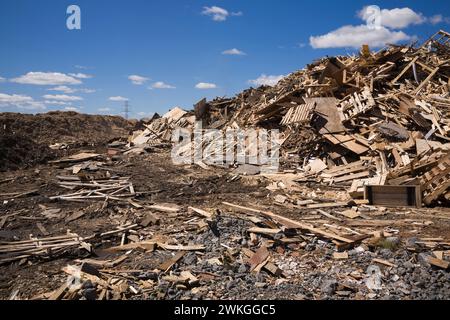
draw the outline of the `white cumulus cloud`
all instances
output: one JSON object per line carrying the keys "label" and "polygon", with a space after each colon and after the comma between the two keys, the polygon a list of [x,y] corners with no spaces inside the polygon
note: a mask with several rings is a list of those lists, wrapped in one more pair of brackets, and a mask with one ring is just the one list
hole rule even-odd
{"label": "white cumulus cloud", "polygon": [[42,85],[77,85],[83,83],[78,79],[66,74],[55,72],[30,72],[17,78],[12,79],[11,81],[17,83],[21,84]]}
{"label": "white cumulus cloud", "polygon": [[78,90],[69,87],[67,86],[59,86],[55,87],[47,89],[47,91],[59,91],[68,94],[74,93]]}
{"label": "white cumulus cloud", "polygon": [[228,11],[225,9],[217,6],[213,6],[211,7],[204,7],[202,13],[204,15],[206,15],[211,16],[214,21],[219,21],[217,22],[225,21],[228,17],[230,15]]}
{"label": "white cumulus cloud", "polygon": [[67,86],[56,86],[58,87],[53,87],[46,90],[49,91],[57,91],[62,92],[68,94],[77,93],[75,92],[88,93],[93,93],[97,91],[93,89],[79,89],[71,88]]}
{"label": "white cumulus cloud", "polygon": [[367,44],[373,47],[382,47],[389,43],[395,44],[416,38],[400,30],[413,25],[419,25],[426,22],[439,23],[444,17],[437,15],[430,18],[425,17],[422,13],[416,12],[410,8],[381,9],[375,6],[366,6],[357,13],[358,17],[366,23],[365,25],[346,25],[322,35],[314,36],[310,36],[310,45],[314,48],[331,48],[348,47],[357,48],[364,44]]}
{"label": "white cumulus cloud", "polygon": [[152,89],[175,89],[176,87],[165,83],[161,81],[153,83],[151,87],[149,88]]}
{"label": "white cumulus cloud", "polygon": [[443,22],[444,20],[444,19],[443,15],[439,14],[429,17],[429,22],[433,25],[435,25]]}
{"label": "white cumulus cloud", "polygon": [[23,109],[33,110],[38,109],[44,109],[46,108],[44,104],[42,102],[36,101],[31,97],[30,96],[14,94],[11,95],[9,94],[0,93],[0,107],[15,107]]}
{"label": "white cumulus cloud", "polygon": [[130,75],[128,78],[133,84],[138,85],[143,85],[147,80],[148,82],[149,78],[137,75]]}
{"label": "white cumulus cloud", "polygon": [[82,73],[69,73],[70,76],[80,79],[89,79],[93,77],[94,76]]}
{"label": "white cumulus cloud", "polygon": [[[402,29],[407,27],[411,25],[417,25],[426,22],[426,18],[421,14],[423,13],[418,13],[411,9],[407,7],[403,8],[385,9],[380,10],[381,26],[382,26],[394,29]],[[368,22],[371,17],[373,13],[367,9],[369,7],[365,7],[357,14],[361,19]]]}
{"label": "white cumulus cloud", "polygon": [[78,91],[80,92],[89,94],[90,93],[94,93],[97,91],[94,89],[79,89]]}
{"label": "white cumulus cloud", "polygon": [[45,99],[44,104],[49,105],[61,105],[59,106],[67,105],[71,105],[71,102],[58,101],[54,100],[46,100]]}
{"label": "white cumulus cloud", "polygon": [[224,55],[246,55],[246,53],[236,48],[234,48],[232,49],[226,50],[221,53]]}
{"label": "white cumulus cloud", "polygon": [[11,95],[0,93],[0,105],[5,105],[14,104],[25,103],[33,101],[33,98],[28,96],[22,95],[13,94]]}
{"label": "white cumulus cloud", "polygon": [[270,75],[262,74],[261,76],[254,80],[248,80],[249,84],[257,86],[263,86],[261,85],[271,86],[275,86],[280,80],[284,78],[284,75]]}
{"label": "white cumulus cloud", "polygon": [[331,48],[348,47],[359,48],[362,44],[367,44],[373,47],[381,47],[389,43],[395,44],[402,41],[410,40],[413,38],[402,31],[392,31],[387,28],[383,27],[376,29],[372,29],[366,25],[354,26],[348,25],[350,26],[345,26],[321,36],[310,36],[310,45],[314,48]]}
{"label": "white cumulus cloud", "polygon": [[109,100],[112,101],[120,102],[129,101],[129,99],[121,96],[112,96],[114,97],[110,97]]}
{"label": "white cumulus cloud", "polygon": [[43,98],[47,100],[51,100],[64,101],[66,102],[71,101],[82,101],[83,99],[83,98],[78,96],[60,95],[44,95]]}
{"label": "white cumulus cloud", "polygon": [[201,82],[197,84],[196,84],[195,88],[204,90],[205,89],[213,89],[217,88],[217,85],[212,83],[207,83]]}

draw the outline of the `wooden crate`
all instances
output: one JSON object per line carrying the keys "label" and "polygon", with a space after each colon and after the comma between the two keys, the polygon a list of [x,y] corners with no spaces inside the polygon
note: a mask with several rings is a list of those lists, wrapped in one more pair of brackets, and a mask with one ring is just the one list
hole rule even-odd
{"label": "wooden crate", "polygon": [[415,207],[420,208],[422,205],[422,195],[421,191],[420,186],[412,185],[401,185],[397,186],[387,185],[379,186],[381,185],[366,185],[364,192],[364,199],[369,201],[369,205],[375,205],[395,207]]}

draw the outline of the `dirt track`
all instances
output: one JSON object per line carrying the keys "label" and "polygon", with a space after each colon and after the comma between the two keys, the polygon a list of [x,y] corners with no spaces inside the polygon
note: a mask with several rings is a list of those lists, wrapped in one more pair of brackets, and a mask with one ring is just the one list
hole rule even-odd
{"label": "dirt track", "polygon": [[[114,173],[129,177],[134,184],[137,192],[149,192],[136,198],[142,204],[165,203],[178,204],[185,211],[190,206],[211,210],[220,209],[224,215],[220,228],[223,242],[229,245],[238,239],[237,247],[245,246],[246,230],[252,225],[228,216],[228,210],[222,205],[223,201],[269,210],[296,219],[306,218],[311,212],[287,206],[276,205],[266,187],[267,183],[256,177],[245,177],[235,182],[227,182],[233,175],[224,169],[204,170],[196,166],[174,166],[171,162],[169,152],[164,152],[128,158],[104,165]],[[209,288],[194,294],[189,291],[176,289],[162,282],[152,289],[134,297],[137,298],[224,298],[228,299],[245,298],[313,299],[326,297],[343,298],[326,288],[338,264],[344,274],[353,270],[363,270],[370,264],[370,260],[358,258],[345,261],[336,261],[329,257],[331,247],[315,239],[306,245],[292,245],[279,247],[274,254],[277,264],[294,273],[277,287],[273,287],[278,279],[265,274],[254,277],[237,264],[234,271],[206,267],[204,263],[194,267],[198,275],[215,273],[219,280],[202,280],[203,288]],[[35,194],[9,200],[1,205],[1,216],[20,213],[7,221],[0,232],[0,241],[9,241],[28,238],[30,234],[40,237],[44,236],[36,223],[41,223],[50,236],[63,234],[68,230],[83,236],[110,230],[118,223],[126,221],[138,221],[145,211],[134,209],[128,205],[111,202],[102,210],[102,203],[82,203],[51,201],[47,198],[65,191],[56,184],[56,176],[65,172],[54,165],[41,165],[31,169],[0,174],[0,194],[38,190]],[[60,269],[76,260],[90,255],[80,250],[74,250],[61,255],[40,259],[30,259],[1,266],[0,298],[8,298],[13,291],[18,290],[21,298],[29,298],[58,288],[67,277]],[[398,235],[405,239],[412,237],[437,237],[450,238],[450,211],[446,209],[424,210],[415,210],[414,216],[409,210],[389,210],[374,220],[398,220],[402,225],[394,227],[399,230]],[[156,213],[161,220],[161,226],[154,226],[138,234],[148,236],[157,234],[179,238],[190,234],[195,243],[201,240],[213,246],[207,254],[210,258],[223,256],[224,252],[214,245],[214,237],[210,232],[204,233],[188,228],[182,224],[193,218],[185,214]],[[155,267],[169,257],[166,253],[155,252],[147,257],[136,251],[124,262],[119,265],[120,269],[142,270],[151,273]],[[120,244],[120,236],[95,243],[96,259],[111,259],[118,256],[101,251],[106,248]],[[391,254],[397,262],[409,261],[415,257],[403,250]],[[428,225],[417,227],[406,222],[402,223],[407,218],[433,222]],[[53,218],[44,217],[41,212],[49,208],[61,208],[60,212]],[[349,297],[361,299],[367,298],[365,291],[352,289]],[[433,291],[436,296],[448,297],[448,290],[440,285]],[[180,264],[178,268],[192,270],[192,256],[188,255],[185,262]],[[80,211],[86,212],[85,216],[67,223],[67,218]],[[419,297],[397,291],[398,298]],[[448,219],[432,219],[433,214],[445,215]],[[392,228],[380,227],[376,230],[392,230]],[[441,283],[442,279],[437,277],[437,283]],[[378,257],[380,249],[375,250]],[[164,294],[158,295],[161,290]]]}

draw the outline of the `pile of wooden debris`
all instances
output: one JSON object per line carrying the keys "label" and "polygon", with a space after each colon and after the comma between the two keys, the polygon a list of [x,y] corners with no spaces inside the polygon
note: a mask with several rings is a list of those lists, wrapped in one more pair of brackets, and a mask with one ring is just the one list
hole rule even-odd
{"label": "pile of wooden debris", "polygon": [[246,90],[232,98],[218,98],[208,102],[204,99],[195,105],[194,111],[188,113],[177,107],[161,118],[153,119],[144,131],[136,132],[130,139],[131,146],[139,146],[138,151],[144,151],[143,145],[159,145],[170,142],[172,130],[177,127],[192,128],[195,121],[201,121],[204,129],[256,128],[279,129],[282,133],[282,160],[284,165],[298,174],[298,181],[313,180],[319,183],[344,186],[353,198],[364,198],[372,204],[421,206],[449,200],[450,172],[449,136],[450,128],[449,110],[450,106],[450,34],[441,30],[418,48],[392,45],[377,52],[371,52],[365,45],[358,56],[341,56],[321,59],[286,77],[273,87],[266,86]]}

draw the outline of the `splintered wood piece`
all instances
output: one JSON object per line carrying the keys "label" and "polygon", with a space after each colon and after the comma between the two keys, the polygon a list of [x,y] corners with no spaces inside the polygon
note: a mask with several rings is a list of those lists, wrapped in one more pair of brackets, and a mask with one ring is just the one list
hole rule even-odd
{"label": "splintered wood piece", "polygon": [[261,228],[257,227],[253,227],[249,229],[248,228],[247,232],[252,233],[269,235],[272,236],[277,234],[281,232],[283,230],[279,229]]}
{"label": "splintered wood piece", "polygon": [[382,259],[375,258],[375,259],[371,260],[375,263],[377,263],[385,265],[391,267],[397,267],[397,265],[390,262],[386,260]]}
{"label": "splintered wood piece", "polygon": [[159,224],[160,219],[152,214],[150,213],[146,213],[144,217],[140,223],[141,226],[145,228],[146,227],[150,225],[155,225]]}
{"label": "splintered wood piece", "polygon": [[[276,266],[276,265],[269,261],[262,268],[275,276],[279,276],[283,275],[283,273],[281,269]],[[248,258],[251,259],[255,253],[251,250],[246,248],[242,248],[241,250],[244,255]]]}
{"label": "splintered wood piece", "polygon": [[212,214],[204,210],[192,207],[188,207],[188,210],[196,213],[202,216],[207,218],[211,218],[212,216]]}
{"label": "splintered wood piece", "polygon": [[158,211],[165,212],[178,213],[181,209],[181,208],[175,205],[152,205],[147,208],[152,209]]}
{"label": "splintered wood piece", "polygon": [[441,259],[435,258],[431,256],[428,256],[427,258],[427,262],[434,266],[447,270],[449,268],[450,264],[450,262]]}
{"label": "splintered wood piece", "polygon": [[444,252],[442,251],[433,251],[433,253],[437,259],[443,260]]}
{"label": "splintered wood piece", "polygon": [[250,265],[250,271],[256,270],[254,269],[263,262],[269,257],[269,253],[266,247],[264,245],[257,250],[249,260],[248,262]]}
{"label": "splintered wood piece", "polygon": [[331,203],[325,203],[313,204],[307,205],[307,208],[313,209],[324,208],[343,207],[344,207],[348,205],[348,203],[346,202],[335,202]]}
{"label": "splintered wood piece", "polygon": [[70,217],[66,218],[66,222],[71,222],[76,220],[82,217],[86,214],[86,211],[81,211],[73,213]]}
{"label": "splintered wood piece", "polygon": [[336,217],[322,210],[318,209],[317,211],[324,216],[333,220],[340,221],[342,221],[342,219]]}
{"label": "splintered wood piece", "polygon": [[36,224],[41,233],[45,236],[49,235],[49,233],[42,224],[43,223],[37,222],[37,224]]}
{"label": "splintered wood piece", "polygon": [[175,264],[183,258],[186,252],[184,251],[179,251],[171,258],[162,263],[159,267],[157,268],[165,272],[169,271],[172,267]]}
{"label": "splintered wood piece", "polygon": [[190,245],[186,246],[180,245],[170,245],[158,242],[157,245],[162,248],[166,250],[187,251],[200,251],[205,250],[205,246],[203,245]]}
{"label": "splintered wood piece", "polygon": [[346,210],[342,212],[338,212],[342,215],[350,219],[354,219],[360,216],[360,214],[354,210],[352,209],[348,209],[350,210]]}
{"label": "splintered wood piece", "polygon": [[67,281],[56,290],[52,293],[48,299],[49,300],[60,300],[64,295],[69,286],[69,284]]}
{"label": "splintered wood piece", "polygon": [[337,260],[344,260],[348,259],[349,255],[348,257],[348,252],[346,251],[342,252],[334,252],[333,254],[333,258]]}
{"label": "splintered wood piece", "polygon": [[0,228],[1,230],[6,223],[8,219],[9,218],[5,216],[6,217],[2,217],[0,220]]}
{"label": "splintered wood piece", "polygon": [[108,252],[122,251],[126,251],[134,249],[141,248],[148,251],[154,251],[156,245],[156,241],[144,241],[142,242],[138,242],[134,243],[126,244],[122,246],[118,246],[105,249],[104,251]]}

